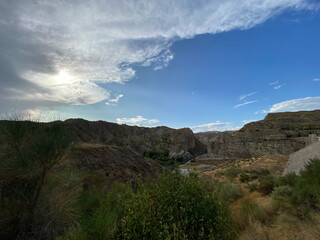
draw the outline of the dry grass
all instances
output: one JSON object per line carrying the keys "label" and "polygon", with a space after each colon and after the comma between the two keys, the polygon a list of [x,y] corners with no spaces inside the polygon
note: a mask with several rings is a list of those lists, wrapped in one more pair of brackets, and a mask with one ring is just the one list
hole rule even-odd
{"label": "dry grass", "polygon": [[[229,207],[232,213],[235,226],[239,229],[238,239],[243,240],[316,240],[320,239],[320,212],[316,212],[310,213],[310,217],[304,219],[300,219],[285,212],[276,212],[272,210],[271,200],[271,196],[266,196],[255,191],[251,192],[246,188],[247,184],[240,182],[238,177],[233,183],[241,186],[243,190],[243,196],[239,199],[231,203]],[[286,164],[288,157],[283,155],[276,155],[272,156],[265,156],[257,158],[233,161],[224,166],[201,174],[210,176],[217,182],[228,182],[228,180],[222,173],[232,166],[235,166],[242,170],[247,171],[266,169],[274,176],[277,177],[281,176]]]}

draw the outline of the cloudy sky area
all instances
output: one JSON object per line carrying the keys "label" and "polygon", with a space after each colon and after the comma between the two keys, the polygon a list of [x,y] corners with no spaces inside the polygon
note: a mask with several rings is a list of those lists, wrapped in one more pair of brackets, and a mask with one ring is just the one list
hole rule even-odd
{"label": "cloudy sky area", "polygon": [[203,0],[199,1],[113,0],[60,1],[32,0],[1,0],[0,8],[0,113],[23,110],[36,117],[45,120],[72,118],[84,118],[90,120],[103,120],[125,124],[148,126],[164,125],[175,128],[190,127],[195,131],[221,130],[236,129],[249,121],[263,119],[268,112],[276,112],[320,109],[320,7],[318,1],[308,0]]}

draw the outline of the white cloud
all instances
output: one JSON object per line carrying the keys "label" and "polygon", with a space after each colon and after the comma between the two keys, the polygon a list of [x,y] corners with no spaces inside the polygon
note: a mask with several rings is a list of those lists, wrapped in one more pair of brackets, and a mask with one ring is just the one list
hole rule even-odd
{"label": "white cloud", "polygon": [[145,126],[151,125],[155,124],[159,122],[159,120],[155,119],[147,119],[141,116],[135,116],[137,117],[129,118],[117,118],[116,120],[118,124],[126,124],[130,125]]}
{"label": "white cloud", "polygon": [[320,97],[307,97],[305,98],[295,99],[282,102],[275,104],[269,109],[269,112],[283,112],[302,111],[308,111],[318,109],[320,109]]}
{"label": "white cloud", "polygon": [[[0,45],[0,51],[6,50],[3,56],[7,59],[14,59],[10,62],[13,66],[15,74],[38,86],[36,92],[23,88],[11,87],[11,96],[19,95],[19,100],[35,100],[56,102],[61,105],[70,104],[90,104],[110,99],[109,93],[96,83],[123,83],[135,77],[135,71],[131,65],[136,64],[146,66],[151,66],[156,70],[166,67],[173,58],[170,47],[175,40],[191,38],[197,35],[207,33],[214,34],[235,29],[247,29],[263,22],[287,9],[303,9],[310,8],[306,0],[224,0],[193,1],[149,0],[125,1],[113,0],[103,1],[89,0],[78,2],[59,0],[53,1],[13,1],[9,4],[0,3],[0,29],[3,35],[10,44]],[[7,34],[8,29],[14,29],[19,36],[23,36],[19,42],[16,38],[9,39],[11,35]],[[59,79],[63,70],[69,74],[69,79]],[[21,56],[29,61],[20,61]],[[33,46],[25,49],[24,45]],[[40,59],[32,57],[38,55]],[[10,55],[14,51],[16,55]],[[12,47],[7,51],[8,46]]]}
{"label": "white cloud", "polygon": [[277,85],[278,83],[278,81],[274,81],[276,82],[271,82],[268,84],[272,86],[273,85]]}
{"label": "white cloud", "polygon": [[253,100],[255,101],[248,101],[234,106],[234,108],[236,108],[244,106],[248,104],[251,104],[257,102],[257,100]]}
{"label": "white cloud", "polygon": [[315,78],[312,80],[316,82],[320,81],[320,79],[319,78]]}
{"label": "white cloud", "polygon": [[239,96],[239,99],[240,101],[243,100],[248,97],[253,95],[257,93],[258,92],[251,92],[253,93],[246,94]]}
{"label": "white cloud", "polygon": [[259,121],[257,120],[243,120],[241,121],[244,125],[245,124],[252,122]]}
{"label": "white cloud", "polygon": [[273,82],[270,82],[269,85],[274,87],[272,88],[276,90],[277,90],[281,88],[283,85],[281,84],[277,81]]}
{"label": "white cloud", "polygon": [[116,95],[115,98],[111,99],[110,99],[106,102],[104,103],[107,105],[111,105],[116,106],[120,99],[121,98],[125,95],[122,94],[118,94],[120,95]]}
{"label": "white cloud", "polygon": [[192,131],[195,132],[199,132],[216,131],[227,131],[227,130],[231,131],[240,129],[243,126],[234,126],[232,123],[228,122],[224,122],[216,121],[216,122],[204,124],[203,125],[195,126],[191,127]]}
{"label": "white cloud", "polygon": [[254,113],[255,115],[260,114],[265,114],[269,112],[266,110],[259,110],[261,111],[257,111]]}

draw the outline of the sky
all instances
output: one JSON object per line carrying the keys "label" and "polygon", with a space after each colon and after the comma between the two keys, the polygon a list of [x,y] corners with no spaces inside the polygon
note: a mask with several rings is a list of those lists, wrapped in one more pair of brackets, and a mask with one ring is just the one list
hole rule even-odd
{"label": "sky", "polygon": [[89,0],[85,1],[63,0],[48,1],[44,0],[1,0],[0,8],[0,115],[6,117],[15,112],[22,112],[33,119],[42,121],[61,120],[68,118],[82,118],[90,120],[101,120],[123,124],[143,126],[166,126],[174,128],[190,127],[194,132],[236,130],[249,122],[263,119],[268,113],[320,109],[320,2],[315,0],[178,0],[174,1],[140,0]]}

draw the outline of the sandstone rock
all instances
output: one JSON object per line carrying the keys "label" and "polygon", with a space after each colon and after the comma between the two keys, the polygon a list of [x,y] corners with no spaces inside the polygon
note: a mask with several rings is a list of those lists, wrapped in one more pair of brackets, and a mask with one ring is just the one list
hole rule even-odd
{"label": "sandstone rock", "polygon": [[281,154],[288,155],[308,145],[309,143],[309,134],[320,134],[320,110],[314,111],[291,112],[279,113],[271,113],[266,116],[264,120],[248,123],[243,128],[238,131],[217,133],[218,132],[204,133],[199,133],[195,135],[205,143],[209,140],[211,142],[212,154],[223,157],[236,158],[245,158],[261,156],[265,154]]}

